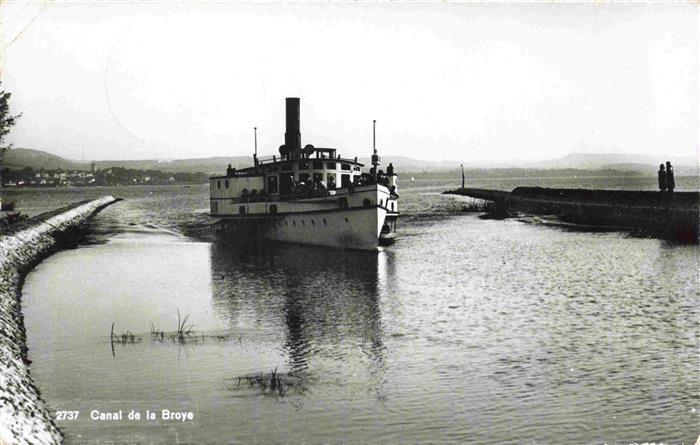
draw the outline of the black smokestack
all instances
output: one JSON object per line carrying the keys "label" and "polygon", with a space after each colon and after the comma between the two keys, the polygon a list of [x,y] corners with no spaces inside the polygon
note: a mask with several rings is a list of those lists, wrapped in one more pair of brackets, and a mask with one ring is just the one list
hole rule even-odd
{"label": "black smokestack", "polygon": [[290,158],[294,159],[298,158],[301,148],[300,125],[300,98],[286,98],[286,121],[285,144],[289,154]]}

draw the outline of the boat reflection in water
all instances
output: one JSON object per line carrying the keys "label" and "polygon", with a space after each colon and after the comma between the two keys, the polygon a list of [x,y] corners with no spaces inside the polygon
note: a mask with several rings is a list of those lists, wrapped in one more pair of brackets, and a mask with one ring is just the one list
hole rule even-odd
{"label": "boat reflection in water", "polygon": [[[213,306],[219,317],[227,321],[232,331],[242,333],[244,345],[253,344],[262,361],[274,367],[277,360],[284,358],[290,371],[315,373],[323,368],[359,366],[375,376],[383,367],[384,337],[380,305],[385,289],[391,255],[386,252],[345,251],[297,245],[278,245],[256,244],[240,250],[240,244],[214,243],[211,250],[211,258]],[[277,351],[282,356],[268,355],[270,350]]]}

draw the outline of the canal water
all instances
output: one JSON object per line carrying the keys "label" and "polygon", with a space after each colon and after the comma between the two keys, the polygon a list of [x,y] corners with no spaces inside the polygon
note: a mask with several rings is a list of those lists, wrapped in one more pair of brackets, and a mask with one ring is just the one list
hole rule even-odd
{"label": "canal water", "polygon": [[[415,183],[401,189],[403,214],[399,222],[400,240],[380,253],[348,252],[291,245],[253,245],[244,249],[230,242],[215,242],[210,234],[206,186],[30,191],[15,193],[19,208],[37,212],[91,194],[115,193],[127,199],[104,210],[93,220],[85,245],[50,256],[28,275],[22,291],[32,376],[52,410],[80,411],[77,420],[58,420],[68,443],[639,443],[695,443],[700,422],[698,247],[632,236],[625,233],[577,230],[540,219],[486,220],[461,211],[467,199],[438,193],[456,184]],[[284,391],[260,387],[254,375],[269,385],[272,372],[279,374]],[[192,413],[192,420],[163,420],[163,410]],[[90,414],[120,412],[122,420],[92,420]],[[503,181],[475,186],[507,189],[519,184]],[[148,412],[158,414],[155,420],[144,419]],[[567,185],[566,180],[556,180],[549,185]],[[141,419],[127,418],[132,409]]]}

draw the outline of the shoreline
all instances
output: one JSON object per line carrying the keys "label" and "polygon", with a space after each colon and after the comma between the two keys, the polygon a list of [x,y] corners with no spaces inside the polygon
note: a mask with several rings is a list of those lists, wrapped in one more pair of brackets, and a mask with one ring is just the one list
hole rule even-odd
{"label": "shoreline", "polygon": [[0,400],[0,443],[5,444],[21,443],[29,439],[34,443],[48,444],[61,443],[63,438],[62,434],[55,424],[48,409],[31,377],[29,360],[27,355],[26,334],[21,307],[21,288],[27,274],[42,260],[61,248],[74,246],[78,242],[88,220],[96,213],[119,200],[112,196],[105,196],[98,199],[78,202],[56,210],[44,213],[12,225],[0,234]]}

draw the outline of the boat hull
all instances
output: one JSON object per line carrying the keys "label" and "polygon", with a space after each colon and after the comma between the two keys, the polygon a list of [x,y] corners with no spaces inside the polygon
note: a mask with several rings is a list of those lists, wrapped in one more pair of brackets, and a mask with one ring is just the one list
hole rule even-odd
{"label": "boat hull", "polygon": [[385,208],[377,206],[329,210],[325,211],[290,213],[276,216],[256,217],[252,216],[244,217],[229,217],[220,219],[215,225],[215,232],[228,235],[237,235],[243,239],[258,237],[266,240],[295,243],[345,249],[375,251],[379,250],[379,238],[387,213]]}

